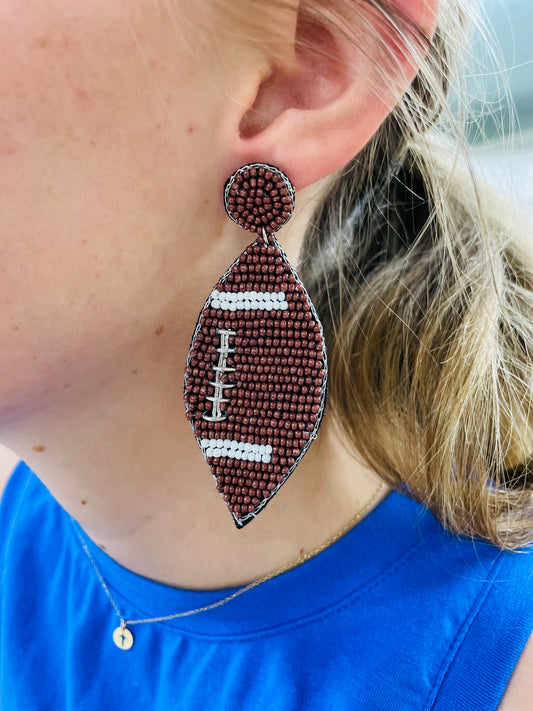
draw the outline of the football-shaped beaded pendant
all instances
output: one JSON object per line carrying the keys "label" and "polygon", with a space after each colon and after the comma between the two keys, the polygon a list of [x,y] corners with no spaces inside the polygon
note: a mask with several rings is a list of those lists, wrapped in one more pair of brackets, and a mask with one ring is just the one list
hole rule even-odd
{"label": "football-shaped beaded pendant", "polygon": [[324,412],[327,395],[327,359],[322,326],[308,294],[273,233],[289,219],[294,208],[294,189],[288,178],[276,167],[257,163],[241,167],[226,183],[224,193],[226,212],[238,224],[258,235],[233,263],[212,290],[201,312],[193,335],[185,371],[184,398],[187,417],[216,482],[217,488],[227,505],[237,527],[242,528],[262,510],[292,473],[317,434]]}

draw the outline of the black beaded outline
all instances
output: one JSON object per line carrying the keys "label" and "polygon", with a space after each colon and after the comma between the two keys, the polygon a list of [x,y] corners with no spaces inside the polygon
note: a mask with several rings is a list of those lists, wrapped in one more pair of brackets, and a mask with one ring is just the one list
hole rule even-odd
{"label": "black beaded outline", "polygon": [[[255,511],[246,513],[243,517],[236,516],[224,501],[238,529],[242,528],[259,514],[290,477],[316,437],[324,416],[328,393],[328,368],[326,346],[322,324],[314,305],[304,285],[275,236],[271,235],[268,242],[276,247],[289,266],[291,272],[302,289],[304,295],[308,302],[315,321],[319,324],[322,338],[322,354],[323,364],[322,369],[326,371],[323,379],[320,407],[313,430],[309,434],[306,444],[302,448],[295,462],[284,476],[283,481],[278,483],[267,498],[262,500],[258,505]],[[186,367],[190,365],[192,347],[201,328],[201,317],[212,298],[213,292],[219,283],[225,283],[229,274],[239,263],[243,255],[255,245],[264,245],[264,239],[262,235],[258,235],[254,241],[238,256],[212,288],[200,312],[190,344]],[[192,430],[207,463],[205,455],[201,446],[201,437],[196,437],[194,421],[188,420]],[[189,411],[189,404],[186,398],[187,373],[185,373],[184,389],[183,389],[186,413]],[[216,483],[218,484],[217,476],[208,467]]]}
{"label": "black beaded outline", "polygon": [[[293,214],[295,205],[295,190],[293,184],[284,172],[279,168],[270,164],[259,162],[255,162],[243,166],[234,172],[227,180],[224,189],[224,205],[226,213],[231,220],[240,227],[248,231],[246,227],[240,224],[233,216],[228,207],[227,199],[229,195],[230,190],[234,183],[237,175],[242,173],[246,170],[263,167],[266,170],[270,170],[280,175],[284,182],[288,190],[291,199],[290,208],[291,213],[281,225],[276,228],[266,234],[273,234],[286,224]],[[263,232],[254,232],[259,235]]]}

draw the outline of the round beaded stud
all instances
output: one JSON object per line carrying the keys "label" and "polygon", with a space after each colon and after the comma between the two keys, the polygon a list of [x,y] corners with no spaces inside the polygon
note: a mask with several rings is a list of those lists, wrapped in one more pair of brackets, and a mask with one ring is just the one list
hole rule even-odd
{"label": "round beaded stud", "polygon": [[185,370],[184,398],[187,417],[217,484],[217,489],[227,505],[237,527],[241,528],[255,518],[290,476],[316,436],[323,417],[327,396],[327,358],[322,326],[310,297],[273,233],[289,220],[294,209],[295,195],[291,182],[281,170],[268,164],[254,163],[242,167],[229,178],[224,187],[225,209],[230,218],[245,229],[256,233],[257,237],[226,271],[210,293],[199,316],[192,340]]}
{"label": "round beaded stud", "polygon": [[231,219],[245,229],[255,232],[261,233],[263,229],[269,234],[275,232],[289,220],[294,209],[295,197],[294,189],[291,182],[281,170],[266,164],[257,163],[244,166],[235,172],[225,184],[224,195],[226,212]]}

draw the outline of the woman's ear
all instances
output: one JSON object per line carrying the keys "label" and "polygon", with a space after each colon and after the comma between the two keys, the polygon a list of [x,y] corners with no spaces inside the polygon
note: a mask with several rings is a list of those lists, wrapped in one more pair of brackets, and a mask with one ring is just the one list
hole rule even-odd
{"label": "woman's ear", "polygon": [[[279,167],[289,175],[296,189],[300,190],[339,169],[358,153],[373,135],[398,101],[416,74],[418,66],[404,40],[370,3],[349,2],[358,9],[352,14],[364,24],[354,35],[360,37],[359,47],[344,31],[331,31],[315,12],[312,17],[307,11],[308,0],[301,0],[294,8],[293,22],[286,22],[287,61],[270,60],[261,72],[256,72],[255,88],[247,87],[247,96],[253,97],[248,107],[239,101],[240,112],[234,114],[239,124],[232,127],[233,156],[238,164],[256,161],[268,162]],[[422,30],[422,37],[432,35],[435,26],[438,0],[395,0],[395,7]],[[331,0],[320,4],[326,18],[344,1]]]}

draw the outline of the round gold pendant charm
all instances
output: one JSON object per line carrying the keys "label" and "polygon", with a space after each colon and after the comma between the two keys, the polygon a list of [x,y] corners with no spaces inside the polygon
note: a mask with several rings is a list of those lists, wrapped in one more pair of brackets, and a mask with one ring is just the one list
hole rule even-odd
{"label": "round gold pendant charm", "polygon": [[133,635],[129,629],[124,626],[120,626],[115,629],[113,633],[113,641],[117,647],[123,650],[128,650],[132,648],[134,641]]}

